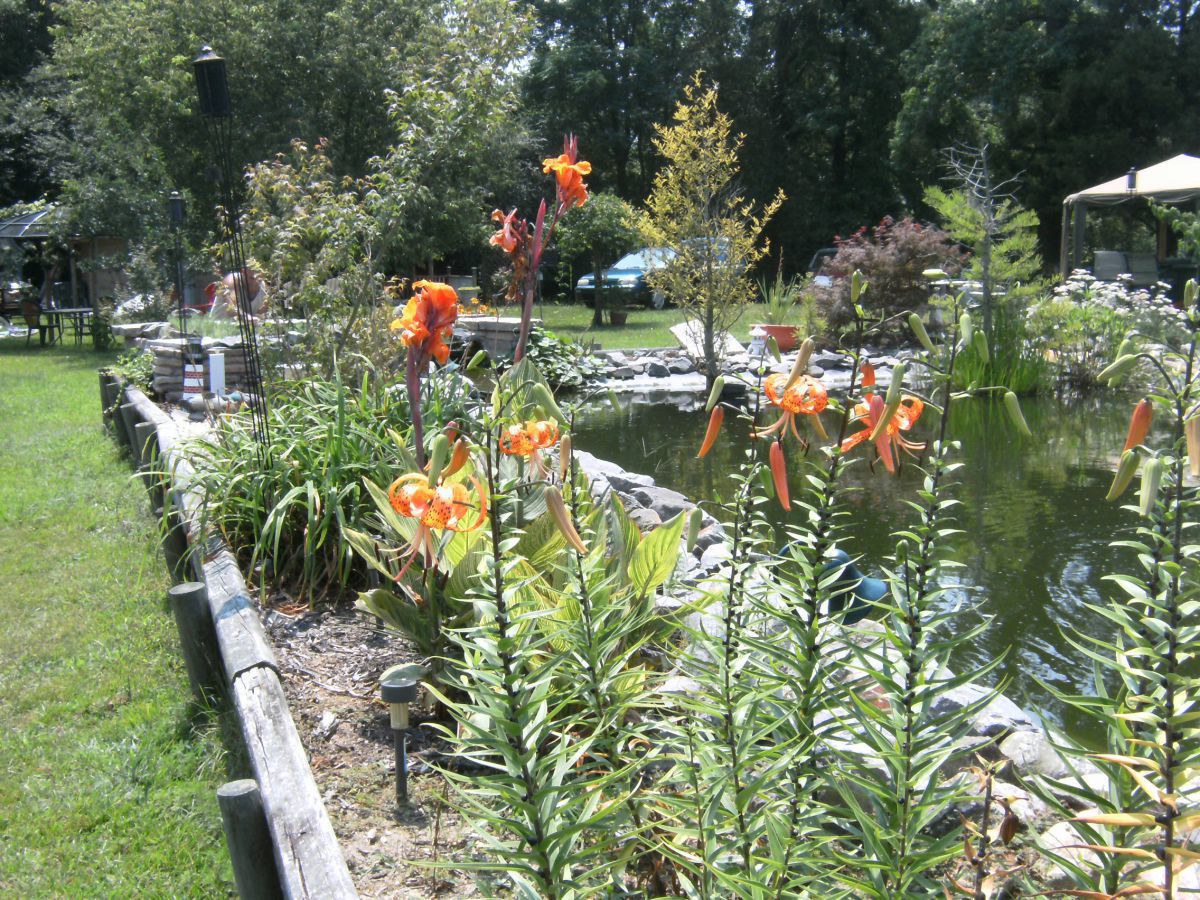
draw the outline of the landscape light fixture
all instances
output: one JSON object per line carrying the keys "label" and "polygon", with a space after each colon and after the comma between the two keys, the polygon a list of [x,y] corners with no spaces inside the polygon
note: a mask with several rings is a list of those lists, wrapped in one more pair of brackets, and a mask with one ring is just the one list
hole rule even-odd
{"label": "landscape light fixture", "polygon": [[1136,167],[1131,167],[1126,174],[1126,189],[1131,193],[1136,190],[1137,171]]}
{"label": "landscape light fixture", "polygon": [[408,799],[407,730],[409,726],[409,704],[417,699],[419,689],[418,682],[410,677],[389,677],[386,672],[380,683],[381,698],[390,705],[390,722],[394,739],[396,774],[396,803],[401,806],[407,805]]}
{"label": "landscape light fixture", "polygon": [[250,406],[260,462],[265,462],[264,449],[269,443],[267,409],[249,284],[250,280],[237,205],[236,185],[238,181],[232,157],[232,111],[225,60],[206,45],[192,61],[201,114],[206,123],[211,143],[216,152],[221,203],[224,213],[228,271],[232,273],[232,284],[238,312],[238,326],[246,360],[246,375],[253,400]]}

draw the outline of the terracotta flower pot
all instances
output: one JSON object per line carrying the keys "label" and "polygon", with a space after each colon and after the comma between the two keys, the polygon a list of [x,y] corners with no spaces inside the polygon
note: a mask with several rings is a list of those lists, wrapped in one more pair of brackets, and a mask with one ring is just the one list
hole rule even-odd
{"label": "terracotta flower pot", "polygon": [[755,324],[751,326],[751,331],[757,328],[762,330],[775,339],[780,352],[787,352],[793,350],[798,344],[796,327],[789,325]]}

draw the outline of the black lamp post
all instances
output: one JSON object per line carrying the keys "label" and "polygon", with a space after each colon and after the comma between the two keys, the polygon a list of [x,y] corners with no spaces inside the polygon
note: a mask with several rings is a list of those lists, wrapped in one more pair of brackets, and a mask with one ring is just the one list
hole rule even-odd
{"label": "black lamp post", "polygon": [[233,288],[237,304],[239,333],[244,347],[250,392],[254,395],[254,402],[250,404],[260,454],[269,441],[266,405],[251,297],[235,189],[236,178],[231,150],[231,129],[232,113],[225,62],[206,45],[192,61],[201,114],[207,124],[211,143],[216,150],[221,198],[225,221],[225,231],[229,269],[233,274]]}
{"label": "black lamp post", "polygon": [[186,307],[184,293],[184,277],[181,244],[180,229],[185,219],[186,214],[184,200],[178,191],[172,191],[168,200],[168,207],[170,227],[173,239],[173,249],[174,287],[178,303],[178,310],[181,335],[186,339],[187,333]]}

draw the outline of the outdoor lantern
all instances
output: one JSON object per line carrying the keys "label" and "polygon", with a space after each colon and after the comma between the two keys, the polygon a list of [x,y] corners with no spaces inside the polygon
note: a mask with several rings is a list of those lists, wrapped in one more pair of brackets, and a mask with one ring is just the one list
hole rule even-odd
{"label": "outdoor lantern", "polygon": [[169,216],[170,221],[173,227],[177,227],[183,223],[185,219],[185,206],[184,201],[180,193],[177,190],[170,193],[168,202]]}
{"label": "outdoor lantern", "polygon": [[201,114],[206,117],[215,118],[222,118],[231,116],[231,109],[226,72],[225,60],[214,53],[211,47],[206,45],[192,62],[199,97]]}
{"label": "outdoor lantern", "polygon": [[1136,190],[1137,171],[1136,167],[1131,167],[1126,174],[1126,189],[1131,192]]}
{"label": "outdoor lantern", "polygon": [[393,731],[395,754],[396,776],[396,796],[397,804],[404,805],[408,803],[407,772],[407,738],[406,731],[409,726],[408,706],[418,697],[419,686],[417,680],[407,675],[403,670],[408,667],[399,667],[401,671],[385,672],[380,683],[381,698],[390,705],[390,724]]}

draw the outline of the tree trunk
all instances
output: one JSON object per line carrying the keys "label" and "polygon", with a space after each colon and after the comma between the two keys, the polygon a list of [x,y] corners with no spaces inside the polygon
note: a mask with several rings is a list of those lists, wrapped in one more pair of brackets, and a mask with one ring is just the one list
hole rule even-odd
{"label": "tree trunk", "polygon": [[593,317],[592,322],[593,326],[603,326],[603,312],[604,308],[603,289],[604,276],[601,267],[601,258],[599,253],[593,250],[592,254],[594,287],[593,296]]}

